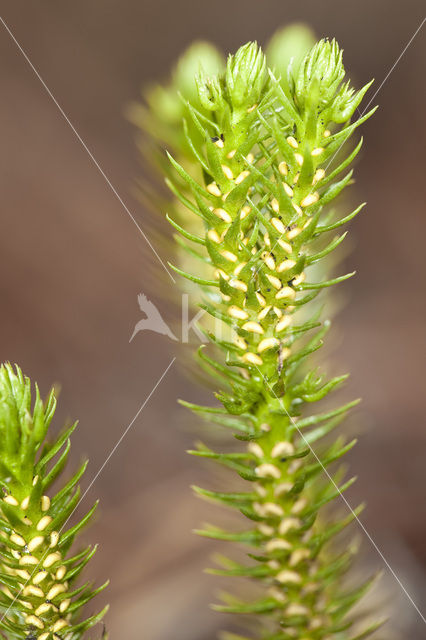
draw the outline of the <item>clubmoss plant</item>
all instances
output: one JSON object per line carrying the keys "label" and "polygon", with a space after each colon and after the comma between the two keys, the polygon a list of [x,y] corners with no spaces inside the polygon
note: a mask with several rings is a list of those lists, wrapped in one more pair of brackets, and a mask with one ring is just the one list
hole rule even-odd
{"label": "clubmoss plant", "polygon": [[19,368],[6,364],[0,367],[0,476],[2,495],[0,502],[0,627],[8,639],[66,640],[79,640],[87,630],[101,620],[107,609],[89,617],[82,619],[82,607],[105,587],[107,583],[95,589],[87,582],[75,587],[74,583],[97,549],[91,546],[73,553],[71,547],[77,534],[88,523],[95,511],[97,502],[78,523],[67,527],[68,521],[79,503],[80,495],[78,483],[88,465],[85,461],[74,475],[54,494],[50,487],[59,478],[66,464],[70,448],[70,437],[77,423],[68,427],[53,442],[47,439],[48,429],[54,414],[56,405],[55,390],[51,390],[45,403],[41,400],[37,384],[33,390],[30,381]]}
{"label": "clubmoss plant", "polygon": [[[247,602],[227,594],[218,611],[251,615],[256,622],[249,637],[273,640],[361,639],[374,632],[378,623],[359,629],[350,611],[369,587],[371,580],[348,592],[344,580],[355,550],[350,546],[341,551],[334,538],[359,514],[361,507],[339,519],[324,507],[352,485],[353,479],[344,481],[342,468],[328,472],[328,466],[339,460],[356,444],[342,436],[330,440],[332,433],[357,401],[313,413],[310,408],[344,383],[346,374],[326,380],[313,365],[314,354],[321,346],[330,324],[312,303],[321,290],[348,279],[352,274],[313,281],[313,267],[339,246],[346,234],[329,238],[330,234],[354,218],[363,206],[338,218],[329,205],[351,181],[352,171],[340,176],[358,155],[362,140],[342,157],[340,149],[375,109],[350,122],[370,84],[355,92],[345,79],[342,52],[335,41],[321,40],[308,52],[296,74],[289,70],[286,89],[267,67],[265,56],[255,43],[249,43],[228,58],[224,73],[212,76],[201,72],[197,77],[198,98],[202,111],[188,101],[186,106],[197,134],[196,139],[184,128],[200,176],[199,180],[172,156],[168,156],[176,175],[171,186],[174,194],[203,224],[203,232],[196,236],[183,221],[172,223],[186,241],[194,242],[206,267],[202,275],[174,269],[207,293],[203,308],[227,328],[228,334],[208,334],[218,357],[199,353],[203,366],[207,365],[221,387],[216,395],[223,407],[204,407],[184,402],[185,406],[233,432],[244,445],[239,452],[218,453],[201,444],[192,454],[214,460],[233,470],[249,483],[247,491],[220,492],[196,488],[197,494],[239,510],[251,526],[234,533],[210,526],[198,532],[205,537],[242,543],[251,547],[247,564],[225,559],[220,575],[249,577],[259,586],[258,598]],[[228,638],[247,638],[228,634]]]}

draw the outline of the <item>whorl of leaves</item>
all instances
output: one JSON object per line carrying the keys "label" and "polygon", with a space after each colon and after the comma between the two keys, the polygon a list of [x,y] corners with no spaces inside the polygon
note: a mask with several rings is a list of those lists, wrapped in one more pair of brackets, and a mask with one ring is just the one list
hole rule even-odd
{"label": "whorl of leaves", "polygon": [[79,503],[80,491],[78,484],[88,463],[84,462],[74,475],[55,493],[50,486],[59,479],[66,464],[70,448],[70,437],[77,423],[67,427],[53,442],[47,439],[48,429],[57,406],[53,388],[45,403],[41,400],[38,387],[32,390],[30,380],[24,376],[19,368],[6,364],[0,367],[0,478],[2,494],[0,501],[0,626],[8,639],[67,640],[79,640],[85,631],[101,620],[107,608],[97,614],[86,618],[82,617],[82,607],[107,585],[94,588],[89,582],[75,584],[85,566],[96,552],[96,547],[89,546],[76,552],[70,551],[76,535],[88,523],[95,511],[97,503],[76,524],[67,527],[68,521]]}
{"label": "whorl of leaves", "polygon": [[[209,526],[198,533],[214,539],[235,541],[250,546],[249,561],[242,564],[225,559],[217,574],[250,577],[263,591],[258,599],[248,602],[226,594],[219,611],[253,615],[252,637],[267,640],[354,640],[368,636],[378,625],[359,630],[348,613],[365,592],[371,581],[348,592],[342,582],[354,554],[353,546],[337,553],[329,543],[360,513],[360,507],[339,520],[322,509],[352,484],[353,478],[344,482],[342,469],[326,471],[356,444],[341,435],[330,441],[330,435],[356,402],[311,414],[310,407],[341,386],[347,376],[342,374],[327,381],[311,364],[313,355],[321,346],[330,323],[317,310],[309,315],[310,303],[323,289],[346,280],[351,274],[315,281],[312,267],[339,246],[346,234],[333,236],[333,232],[355,217],[363,205],[337,219],[329,205],[351,181],[353,170],[347,170],[361,149],[362,139],[347,153],[340,151],[359,126],[372,115],[374,109],[350,122],[370,84],[355,92],[345,80],[342,53],[335,41],[322,40],[307,54],[295,75],[290,68],[285,84],[267,68],[264,55],[255,43],[249,43],[228,59],[225,72],[211,76],[199,72],[197,104],[188,100],[184,108],[190,120],[181,128],[202,177],[199,181],[169,155],[174,172],[170,185],[175,196],[203,223],[203,233],[192,234],[190,222],[170,220],[184,244],[195,243],[196,249],[188,249],[205,263],[201,275],[174,269],[209,293],[202,307],[230,331],[230,338],[211,333],[209,337],[222,355],[214,358],[200,350],[201,365],[210,369],[221,389],[217,394],[222,408],[203,407],[184,402],[187,407],[231,431],[246,445],[238,452],[219,453],[201,444],[192,454],[214,460],[233,470],[250,484],[246,492],[219,492],[195,488],[199,495],[239,510],[250,524],[244,531],[232,532]],[[243,636],[225,635],[243,640]]]}

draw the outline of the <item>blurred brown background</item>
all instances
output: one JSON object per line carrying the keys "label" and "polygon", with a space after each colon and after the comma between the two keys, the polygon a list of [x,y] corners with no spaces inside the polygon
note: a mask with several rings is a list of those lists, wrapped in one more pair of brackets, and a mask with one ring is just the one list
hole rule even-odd
{"label": "blurred brown background", "polygon": [[[91,462],[82,487],[87,486],[174,356],[183,356],[170,339],[141,332],[130,345],[128,339],[140,315],[136,298],[138,291],[148,292],[163,312],[168,303],[155,298],[156,282],[152,282],[149,267],[155,257],[56,108],[4,27],[0,25],[1,111],[0,358],[18,362],[46,390],[53,381],[62,384],[57,426],[68,416],[81,419],[73,444],[73,462],[88,454]],[[425,128],[424,74],[425,33],[422,29],[375,98],[381,109],[363,128],[366,144],[356,173],[358,198],[369,205],[352,227],[354,252],[346,262],[358,275],[345,286],[350,299],[338,322],[339,348],[335,357],[337,370],[352,371],[347,395],[364,397],[358,420],[364,432],[350,462],[360,479],[350,495],[352,505],[365,498],[369,505],[362,521],[420,608],[425,612],[426,558],[424,383],[426,306],[424,295],[426,218],[423,213]],[[143,229],[148,215],[131,194],[140,170],[133,129],[123,115],[127,103],[138,98],[140,85],[165,76],[178,55],[194,38],[209,38],[227,53],[251,38],[264,43],[278,26],[296,20],[305,20],[321,35],[335,36],[345,51],[345,64],[360,85],[373,76],[378,87],[423,19],[422,1],[292,2],[285,0],[217,0],[208,4],[193,0],[88,0],[71,2],[15,0],[0,3],[2,16]],[[194,436],[186,427],[186,416],[174,405],[177,397],[196,399],[201,393],[186,380],[176,361],[87,495],[81,509],[99,496],[103,511],[87,537],[101,544],[92,572],[99,580],[110,576],[108,627],[114,640],[211,640],[229,621],[207,609],[217,581],[201,573],[212,546],[189,533],[211,510],[192,497],[188,484],[202,484],[206,470],[184,452]],[[400,629],[402,638],[424,639],[424,623],[387,570],[382,583],[394,610],[390,629]],[[383,563],[366,539],[365,558],[374,567]]]}

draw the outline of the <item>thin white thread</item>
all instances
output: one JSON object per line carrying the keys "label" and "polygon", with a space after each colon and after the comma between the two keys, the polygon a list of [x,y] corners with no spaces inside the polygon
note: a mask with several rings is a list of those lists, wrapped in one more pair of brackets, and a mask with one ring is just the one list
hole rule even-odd
{"label": "thin white thread", "polygon": [[68,117],[45,82],[36,68],[2,17],[0,15],[0,20],[6,30],[28,64],[63,117],[86,152],[123,208],[135,225],[147,243],[158,260],[173,282],[176,283],[174,278],[144,232],[131,212],[90,150]]}
{"label": "thin white thread", "polygon": [[361,117],[365,113],[370,105],[386,82],[389,77],[392,73],[411,44],[419,32],[423,25],[426,20],[426,16],[422,21],[417,29],[395,62],[374,94],[370,100],[367,104],[364,110],[361,114]]}

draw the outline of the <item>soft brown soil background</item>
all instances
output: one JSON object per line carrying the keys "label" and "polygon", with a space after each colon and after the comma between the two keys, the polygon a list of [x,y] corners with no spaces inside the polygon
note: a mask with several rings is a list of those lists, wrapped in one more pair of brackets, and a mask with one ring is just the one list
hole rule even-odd
{"label": "soft brown soil background", "polygon": [[[56,380],[63,385],[57,425],[68,416],[81,419],[73,444],[73,462],[88,454],[91,462],[82,488],[88,485],[174,355],[184,358],[173,342],[153,334],[140,334],[129,346],[128,339],[139,316],[136,297],[139,290],[150,294],[164,313],[168,311],[149,266],[156,259],[4,29],[0,25],[1,88],[0,111],[0,186],[1,202],[0,265],[0,359],[16,361],[46,390]],[[346,262],[359,273],[344,287],[349,299],[338,323],[335,369],[353,372],[346,394],[365,399],[357,419],[364,433],[350,461],[360,480],[349,496],[353,504],[365,498],[369,506],[362,520],[419,607],[425,611],[425,484],[426,434],[424,426],[425,301],[424,296],[426,218],[424,214],[424,74],[425,32],[420,32],[376,97],[381,109],[363,130],[367,142],[357,172],[358,198],[368,201],[368,208],[352,226],[353,253]],[[336,36],[345,50],[346,64],[359,84],[375,76],[377,89],[422,20],[422,1],[294,2],[274,0],[194,1],[146,0],[0,1],[1,14],[143,229],[149,216],[132,196],[133,182],[141,174],[132,129],[123,116],[125,106],[138,96],[140,84],[162,77],[185,46],[194,38],[208,37],[228,52],[252,37],[264,42],[279,25],[292,20],[308,20],[320,35]],[[189,533],[202,517],[216,517],[190,495],[189,483],[203,483],[202,466],[184,453],[193,437],[175,403],[177,397],[196,398],[199,392],[189,384],[176,362],[95,482],[80,509],[100,497],[103,511],[87,537],[101,544],[92,572],[100,580],[110,576],[108,627],[114,640],[210,640],[228,621],[206,608],[217,581],[200,573],[211,545]],[[424,639],[424,624],[386,569],[382,588],[390,595],[392,622],[388,630],[401,628],[402,638]],[[365,540],[365,562],[378,568],[383,562]]]}

